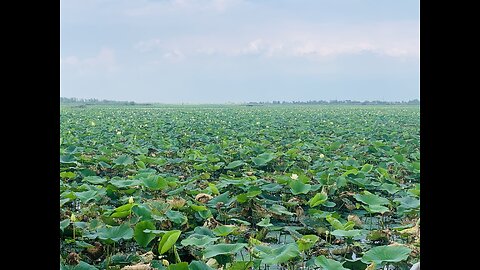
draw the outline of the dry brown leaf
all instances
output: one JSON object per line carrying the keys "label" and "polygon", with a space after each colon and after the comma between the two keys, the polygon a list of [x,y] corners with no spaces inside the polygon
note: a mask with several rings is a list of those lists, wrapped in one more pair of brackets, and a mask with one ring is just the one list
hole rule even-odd
{"label": "dry brown leaf", "polygon": [[145,264],[141,263],[139,264],[128,266],[124,266],[126,267],[121,268],[121,270],[150,270],[155,269],[151,267],[150,264]]}
{"label": "dry brown leaf", "polygon": [[206,203],[213,198],[211,195],[204,193],[200,193],[195,196],[195,200],[196,200],[202,203]]}
{"label": "dry brown leaf", "polygon": [[170,200],[166,200],[166,202],[170,204],[174,209],[178,209],[182,208],[185,204],[186,202],[187,201],[182,198],[174,197],[176,198],[174,198]]}
{"label": "dry brown leaf", "polygon": [[363,223],[360,218],[356,215],[348,215],[347,219],[349,220],[347,221],[352,221],[354,222],[356,227],[361,228],[362,228],[363,224]]}
{"label": "dry brown leaf", "polygon": [[145,253],[140,255],[141,258],[143,262],[148,263],[149,263],[155,258],[155,254],[151,251],[149,251]]}
{"label": "dry brown leaf", "polygon": [[373,262],[364,269],[366,270],[375,270],[376,269],[376,265],[375,262]]}
{"label": "dry brown leaf", "polygon": [[79,254],[75,253],[76,252],[72,252],[67,256],[66,261],[66,263],[69,265],[75,265],[79,264],[80,260],[80,258]]}

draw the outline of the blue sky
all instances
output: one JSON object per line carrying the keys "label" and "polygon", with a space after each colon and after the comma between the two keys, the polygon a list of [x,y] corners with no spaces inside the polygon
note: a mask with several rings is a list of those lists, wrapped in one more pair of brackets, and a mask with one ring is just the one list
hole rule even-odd
{"label": "blue sky", "polygon": [[215,103],[284,100],[288,101],[315,100],[377,100],[398,101],[419,98],[419,0],[163,0],[61,0],[61,96],[70,97],[169,103]]}

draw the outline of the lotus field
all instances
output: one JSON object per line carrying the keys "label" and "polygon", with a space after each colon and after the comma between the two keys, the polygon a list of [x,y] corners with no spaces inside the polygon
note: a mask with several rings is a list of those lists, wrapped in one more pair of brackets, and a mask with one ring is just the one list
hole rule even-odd
{"label": "lotus field", "polygon": [[165,106],[155,105],[70,107],[61,105],[60,113],[60,269],[163,269],[178,270],[315,269],[338,270],[407,269],[420,260],[420,111],[418,106],[272,105],[268,106],[212,105]]}

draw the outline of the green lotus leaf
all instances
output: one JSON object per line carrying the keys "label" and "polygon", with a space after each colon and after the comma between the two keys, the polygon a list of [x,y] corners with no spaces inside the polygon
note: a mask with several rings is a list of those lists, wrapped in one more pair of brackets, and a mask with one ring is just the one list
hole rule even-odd
{"label": "green lotus leaf", "polygon": [[217,226],[214,230],[213,228],[213,233],[218,236],[226,236],[230,234],[236,230],[237,228],[236,226],[232,225],[224,225],[220,226]]}
{"label": "green lotus leaf", "polygon": [[142,181],[142,185],[152,190],[163,190],[167,188],[168,186],[168,182],[163,177],[155,176],[151,176],[147,178],[140,180]]}
{"label": "green lotus leaf", "polygon": [[199,261],[193,261],[189,264],[188,269],[191,270],[215,270],[203,262]]}
{"label": "green lotus leaf", "polygon": [[244,270],[251,269],[252,266],[253,268],[254,262],[252,261],[235,261],[237,262],[233,262],[226,270]]}
{"label": "green lotus leaf", "polygon": [[260,167],[264,166],[271,161],[276,157],[275,154],[271,153],[265,153],[261,154],[256,157],[251,158],[251,159],[255,165]]}
{"label": "green lotus leaf", "polygon": [[361,171],[366,173],[370,172],[373,168],[373,165],[369,164],[364,164],[361,169]]}
{"label": "green lotus leaf", "polygon": [[60,175],[61,178],[72,179],[76,177],[76,174],[73,172],[61,172]]}
{"label": "green lotus leaf", "polygon": [[323,255],[316,257],[314,261],[316,265],[326,270],[350,270],[344,267],[343,268],[343,264],[334,260],[326,258],[324,255]]}
{"label": "green lotus leaf", "polygon": [[65,228],[69,226],[70,224],[70,219],[66,219],[60,222],[60,230],[63,232]]}
{"label": "green lotus leaf", "polygon": [[95,176],[90,176],[83,178],[83,180],[81,181],[87,182],[98,185],[103,184],[107,182],[107,179],[101,178],[103,177]]}
{"label": "green lotus leaf", "polygon": [[167,231],[161,238],[158,247],[158,251],[160,254],[164,254],[166,252],[171,249],[178,239],[182,231],[178,230]]}
{"label": "green lotus leaf", "polygon": [[241,160],[235,160],[237,161],[233,161],[228,164],[225,168],[226,169],[233,169],[241,166],[246,163],[245,162]]}
{"label": "green lotus leaf", "polygon": [[264,218],[259,222],[258,221],[257,226],[264,227],[270,227],[274,225],[270,223],[270,217],[266,217]]}
{"label": "green lotus leaf", "polygon": [[262,259],[262,263],[269,265],[275,265],[283,263],[288,261],[300,255],[300,251],[296,243],[290,243],[277,248],[272,248],[265,246],[257,246],[256,248],[261,252],[260,257]]}
{"label": "green lotus leaf", "polygon": [[218,237],[213,237],[205,235],[193,234],[187,238],[181,241],[181,244],[184,246],[189,246],[204,247],[210,244],[219,239]]}
{"label": "green lotus leaf", "polygon": [[145,233],[144,230],[147,229],[154,230],[156,229],[154,223],[151,221],[141,221],[135,225],[134,232],[134,238],[136,241],[140,246],[145,248],[156,236],[155,234],[149,233]]}
{"label": "green lotus leaf", "polygon": [[365,205],[361,207],[365,208],[368,212],[376,213],[380,213],[383,214],[387,212],[389,212],[389,208],[382,205]]}
{"label": "green lotus leaf", "polygon": [[91,200],[95,199],[95,195],[96,196],[98,192],[94,190],[87,190],[89,191],[79,192],[75,192],[76,197],[82,201],[82,203],[86,203]]}
{"label": "green lotus leaf", "polygon": [[322,193],[318,193],[313,197],[309,200],[309,203],[310,207],[314,207],[325,203],[327,201],[328,197],[326,193],[320,192]]}
{"label": "green lotus leaf", "polygon": [[387,205],[391,202],[387,199],[371,193],[365,190],[363,194],[355,194],[354,197],[357,201],[359,201],[368,205]]}
{"label": "green lotus leaf", "polygon": [[133,229],[129,227],[130,226],[126,224],[122,224],[119,226],[105,227],[98,229],[96,234],[100,239],[105,240],[111,240],[115,242],[117,242],[121,240],[121,239],[128,240],[132,238],[134,234],[134,233]]}
{"label": "green lotus leaf", "polygon": [[309,184],[304,184],[302,181],[298,180],[294,180],[290,181],[289,185],[291,189],[292,194],[294,195],[303,194],[307,194],[311,189],[311,185]]}
{"label": "green lotus leaf", "polygon": [[407,259],[412,250],[404,246],[379,246],[371,249],[366,252],[363,256],[361,260],[362,262],[367,263],[375,262],[378,266],[379,265],[384,262],[399,262]]}
{"label": "green lotus leaf", "polygon": [[140,186],[143,182],[140,180],[135,179],[129,180],[117,179],[113,179],[115,180],[110,180],[110,184],[118,188],[125,188],[129,187]]}
{"label": "green lotus leaf", "polygon": [[114,162],[117,166],[118,165],[126,166],[131,164],[135,161],[129,156],[125,155],[122,155],[115,159]]}
{"label": "green lotus leaf", "polygon": [[338,229],[331,232],[332,235],[344,237],[354,237],[360,235],[362,231],[360,230],[355,229],[349,230],[338,230]]}
{"label": "green lotus leaf", "polygon": [[181,263],[174,264],[170,264],[168,268],[168,270],[189,270],[189,267],[187,262],[179,262]]}
{"label": "green lotus leaf", "polygon": [[294,215],[293,213],[289,212],[287,208],[279,204],[275,204],[271,206],[271,208],[267,209],[273,213],[280,215],[284,214],[290,216]]}
{"label": "green lotus leaf", "polygon": [[180,225],[183,224],[187,222],[187,218],[182,212],[171,210],[170,210],[165,213],[165,214],[168,219],[175,223]]}
{"label": "green lotus leaf", "polygon": [[206,247],[203,254],[205,258],[210,258],[218,255],[225,254],[234,254],[238,252],[242,249],[247,247],[248,245],[244,243],[238,243],[236,244],[224,244],[210,245]]}
{"label": "green lotus leaf", "polygon": [[302,252],[311,248],[312,248],[319,239],[319,237],[315,235],[305,235],[303,236],[297,240],[297,244],[300,251]]}

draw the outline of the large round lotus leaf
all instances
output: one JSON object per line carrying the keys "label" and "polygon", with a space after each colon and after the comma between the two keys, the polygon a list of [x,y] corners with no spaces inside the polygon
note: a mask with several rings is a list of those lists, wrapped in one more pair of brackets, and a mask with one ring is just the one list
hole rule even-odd
{"label": "large round lotus leaf", "polygon": [[113,179],[115,180],[110,180],[110,184],[111,184],[118,188],[125,188],[134,186],[138,186],[142,184],[143,182],[139,180],[135,179],[129,180],[131,179],[126,180],[122,179]]}
{"label": "large round lotus leaf", "polygon": [[194,229],[194,233],[200,235],[204,235],[212,237],[215,237],[214,233],[209,229],[210,228],[204,227],[199,226]]}
{"label": "large round lotus leaf", "polygon": [[381,213],[381,214],[385,213],[389,211],[389,208],[386,207],[382,205],[369,205],[367,206],[362,206],[368,211],[374,213]]}
{"label": "large round lotus leaf", "polygon": [[375,247],[369,250],[364,254],[362,258],[362,262],[367,263],[375,262],[377,265],[383,262],[397,262],[401,261],[406,260],[411,252],[411,249],[404,246],[378,246],[380,247]]}
{"label": "large round lotus leaf", "polygon": [[233,225],[221,225],[223,226],[219,226],[214,229],[213,228],[213,233],[218,236],[226,236],[232,233],[233,232],[237,229],[237,227]]}
{"label": "large round lotus leaf", "polygon": [[141,204],[134,204],[132,208],[131,209],[134,214],[141,218],[141,220],[148,220],[152,219],[152,213],[150,209],[145,205]]}
{"label": "large round lotus leaf", "polygon": [[246,193],[239,194],[236,198],[238,202],[243,203],[248,201],[248,200],[253,198],[261,194],[263,192],[260,190],[253,190]]}
{"label": "large round lotus leaf", "polygon": [[168,219],[177,224],[183,224],[187,222],[187,217],[180,212],[178,211],[170,210],[165,213]]}
{"label": "large round lotus leaf", "polygon": [[298,180],[294,180],[290,181],[289,185],[291,189],[292,194],[294,195],[303,194],[307,194],[311,189],[311,185],[309,184],[304,184],[302,181]]}
{"label": "large round lotus leaf", "polygon": [[113,161],[117,165],[121,165],[125,166],[133,163],[134,161],[130,156],[124,155],[122,155]]}
{"label": "large round lotus leaf", "polygon": [[83,180],[81,181],[88,182],[94,184],[102,184],[108,181],[106,180],[108,179],[101,178],[103,177],[95,176],[90,176],[83,178]]}
{"label": "large round lotus leaf", "polygon": [[181,243],[183,246],[187,246],[204,247],[210,244],[219,239],[220,238],[215,237],[211,237],[206,235],[192,234],[187,238],[181,241]]}
{"label": "large round lotus leaf", "polygon": [[208,258],[223,254],[234,254],[238,252],[242,249],[247,247],[248,245],[244,243],[239,243],[235,244],[223,244],[211,245],[206,247],[203,254],[205,258]]}
{"label": "large round lotus leaf", "polygon": [[404,208],[416,208],[420,206],[420,200],[411,196],[408,196],[400,198],[394,200],[395,202],[399,202]]}
{"label": "large round lotus leaf", "polygon": [[332,232],[330,233],[333,235],[343,237],[354,237],[360,235],[362,231],[360,230],[356,230],[356,229],[354,230],[335,230]]}
{"label": "large round lotus leaf", "polygon": [[344,267],[343,267],[342,263],[336,261],[331,259],[326,258],[326,257],[322,255],[320,256],[315,258],[315,264],[323,269],[328,270],[350,270]]}
{"label": "large round lotus leaf", "polygon": [[215,270],[203,262],[199,261],[192,261],[189,265],[188,269],[191,270]]}
{"label": "large round lotus leaf", "polygon": [[60,163],[75,163],[76,161],[76,160],[75,156],[71,155],[61,155],[60,158]]}
{"label": "large round lotus leaf", "polygon": [[156,235],[152,233],[145,233],[144,230],[147,229],[154,230],[156,229],[154,224],[150,221],[142,221],[138,223],[137,223],[134,230],[134,237],[137,242],[140,246],[145,247],[156,237]]}
{"label": "large round lotus leaf", "polygon": [[168,182],[162,177],[156,176],[152,176],[141,180],[143,182],[142,184],[146,187],[152,190],[160,190],[164,189],[168,187]]}
{"label": "large round lotus leaf", "polygon": [[315,235],[304,235],[303,237],[298,239],[297,242],[299,250],[303,252],[304,251],[309,249],[312,248],[319,239],[319,237]]}
{"label": "large round lotus leaf", "polygon": [[300,252],[296,243],[292,243],[276,248],[272,248],[265,246],[256,246],[261,252],[260,256],[262,259],[262,263],[269,265],[274,265],[283,263],[300,255]]}
{"label": "large round lotus leaf", "polygon": [[95,195],[96,196],[98,192],[94,190],[87,190],[89,191],[79,192],[75,192],[76,197],[82,201],[82,203],[86,203],[91,200],[95,199]]}
{"label": "large round lotus leaf", "polygon": [[388,199],[387,199],[371,193],[367,191],[365,191],[364,194],[355,194],[354,198],[358,201],[362,202],[369,205],[386,205],[390,203]]}
{"label": "large round lotus leaf", "polygon": [[394,184],[387,183],[383,183],[382,185],[381,183],[380,189],[386,191],[390,194],[393,194],[399,191],[400,189]]}
{"label": "large round lotus leaf", "polygon": [[262,154],[261,154],[256,157],[251,158],[251,159],[256,166],[264,166],[269,162],[275,158],[275,154],[271,153],[264,153]]}
{"label": "large round lotus leaf", "polygon": [[130,225],[124,224],[119,225],[121,226],[105,227],[98,229],[96,234],[100,239],[105,240],[111,240],[117,242],[122,239],[123,239],[127,240],[132,238],[134,234],[134,233],[133,229],[128,226]]}
{"label": "large round lotus leaf", "polygon": [[241,166],[246,163],[245,162],[241,160],[238,160],[231,162],[224,168],[227,169],[233,169]]}

